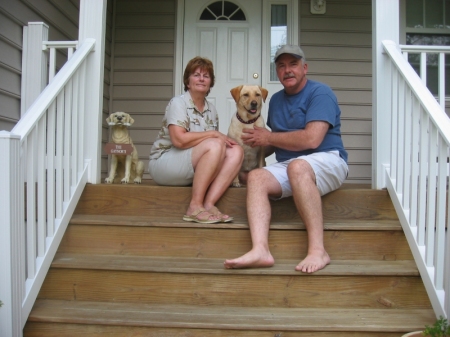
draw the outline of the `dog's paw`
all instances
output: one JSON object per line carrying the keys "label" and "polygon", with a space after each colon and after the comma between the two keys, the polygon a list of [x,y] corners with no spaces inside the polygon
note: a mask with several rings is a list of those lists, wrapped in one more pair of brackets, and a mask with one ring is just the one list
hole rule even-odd
{"label": "dog's paw", "polygon": [[105,183],[109,184],[113,183],[113,179],[107,178],[105,179]]}
{"label": "dog's paw", "polygon": [[134,180],[134,183],[137,184],[141,184],[141,178],[140,177],[136,177]]}
{"label": "dog's paw", "polygon": [[241,187],[241,184],[238,182],[233,181],[231,185],[233,187]]}
{"label": "dog's paw", "polygon": [[127,178],[123,178],[121,181],[122,184],[128,184],[129,183],[129,179]]}

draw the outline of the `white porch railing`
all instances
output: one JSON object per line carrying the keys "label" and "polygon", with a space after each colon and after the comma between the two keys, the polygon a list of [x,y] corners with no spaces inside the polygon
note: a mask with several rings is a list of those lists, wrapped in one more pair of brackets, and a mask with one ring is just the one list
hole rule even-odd
{"label": "white porch railing", "polygon": [[56,73],[56,53],[57,49],[67,49],[67,61],[72,57],[73,53],[77,46],[78,41],[43,41],[43,50],[49,50],[49,67],[48,82],[50,83],[53,79]]}
{"label": "white porch railing", "polygon": [[437,317],[441,315],[447,318],[450,312],[450,236],[446,233],[450,217],[448,191],[450,134],[450,121],[442,108],[404,57],[398,45],[391,41],[383,41],[383,48],[389,62],[382,80],[384,85],[383,97],[390,103],[386,105],[390,111],[391,120],[386,121],[386,128],[390,127],[391,147],[384,150],[390,153],[389,162],[385,163],[386,185],[395,207]]}
{"label": "white porch railing", "polygon": [[445,101],[446,97],[445,92],[445,55],[450,53],[450,47],[442,46],[430,46],[408,45],[399,45],[406,60],[408,60],[408,54],[420,54],[420,62],[419,75],[425,85],[427,84],[427,61],[429,57],[437,55],[438,79],[438,101],[441,107],[445,110]]}
{"label": "white porch railing", "polygon": [[0,255],[4,258],[0,258],[0,298],[5,305],[0,313],[0,336],[21,336],[23,327],[30,312],[83,189],[88,179],[90,162],[85,152],[89,149],[87,142],[85,127],[88,123],[86,104],[86,83],[89,79],[89,54],[94,50],[95,39],[87,38],[31,106],[11,132],[0,131],[0,148],[6,152],[0,167],[0,202],[3,210],[0,219]]}

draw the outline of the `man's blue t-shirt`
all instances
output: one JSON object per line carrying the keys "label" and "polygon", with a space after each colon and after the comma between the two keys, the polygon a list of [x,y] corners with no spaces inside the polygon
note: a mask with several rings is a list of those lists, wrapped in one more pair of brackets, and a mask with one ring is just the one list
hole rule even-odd
{"label": "man's blue t-shirt", "polygon": [[282,90],[274,94],[270,100],[267,124],[273,132],[286,132],[304,129],[307,123],[313,121],[326,121],[329,125],[329,129],[325,136],[323,141],[318,148],[302,151],[291,151],[279,148],[275,149],[276,159],[279,162],[303,155],[307,155],[317,152],[326,152],[335,150],[339,151],[341,157],[347,162],[348,155],[343,146],[340,129],[341,124],[340,119],[341,112],[337,102],[337,99],[331,88],[324,84],[316,81],[308,80],[305,86],[299,93],[292,95],[288,95]]}

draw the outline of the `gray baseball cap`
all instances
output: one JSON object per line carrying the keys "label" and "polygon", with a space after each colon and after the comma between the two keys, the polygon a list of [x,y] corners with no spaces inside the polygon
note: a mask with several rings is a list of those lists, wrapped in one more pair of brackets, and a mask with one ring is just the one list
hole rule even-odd
{"label": "gray baseball cap", "polygon": [[295,57],[299,59],[301,59],[301,58],[305,60],[305,55],[301,48],[299,46],[295,45],[282,45],[277,51],[274,58],[274,62],[276,62],[279,56],[283,54],[290,54]]}

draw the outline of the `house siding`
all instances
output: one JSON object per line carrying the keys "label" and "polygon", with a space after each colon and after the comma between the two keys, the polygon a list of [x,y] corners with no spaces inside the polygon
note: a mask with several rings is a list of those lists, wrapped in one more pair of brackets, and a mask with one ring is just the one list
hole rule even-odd
{"label": "house siding", "polygon": [[130,128],[130,133],[139,155],[145,166],[144,178],[149,178],[147,170],[150,149],[158,133],[167,103],[174,94],[174,64],[176,13],[176,0],[116,0],[114,20],[114,43],[113,60],[112,111],[124,111],[131,114],[135,122]]}
{"label": "house siding", "polygon": [[371,0],[327,0],[326,5],[326,13],[322,15],[314,15],[310,13],[310,0],[302,0],[300,8],[300,43],[305,53],[309,69],[308,78],[324,82],[332,88],[337,96],[341,110],[341,128],[343,141],[349,155],[349,175],[346,182],[371,184],[372,130],[372,40]]}

